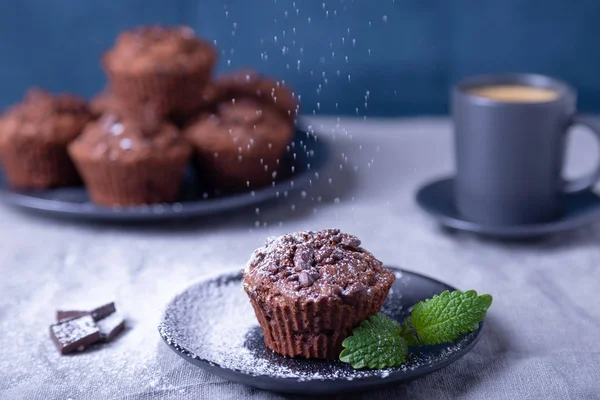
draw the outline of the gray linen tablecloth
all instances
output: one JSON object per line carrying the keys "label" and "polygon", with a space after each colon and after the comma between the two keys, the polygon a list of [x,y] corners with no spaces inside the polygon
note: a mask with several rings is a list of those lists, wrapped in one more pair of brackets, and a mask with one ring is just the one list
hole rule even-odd
{"label": "gray linen tablecloth", "polygon": [[[93,225],[26,214],[4,207],[0,208],[0,398],[14,399],[144,399],[148,398],[279,399],[286,396],[253,389],[204,372],[173,354],[160,340],[156,328],[163,308],[171,297],[205,274],[241,268],[251,253],[268,236],[298,230],[337,227],[360,236],[364,245],[387,264],[414,270],[461,288],[490,293],[495,297],[480,343],[469,354],[454,364],[423,379],[378,391],[356,394],[356,398],[373,399],[409,398],[414,399],[600,399],[600,223],[538,241],[523,243],[494,242],[468,234],[444,232],[415,206],[413,196],[416,188],[426,180],[452,172],[451,127],[447,119],[373,120],[328,118],[308,121],[334,145],[334,161],[313,187],[259,207],[193,223],[152,226]],[[113,343],[88,353],[60,357],[49,338],[48,328],[58,307],[91,306],[114,299],[127,318],[128,330]],[[591,138],[576,132],[569,154],[569,172],[578,173],[593,165],[597,154]]]}

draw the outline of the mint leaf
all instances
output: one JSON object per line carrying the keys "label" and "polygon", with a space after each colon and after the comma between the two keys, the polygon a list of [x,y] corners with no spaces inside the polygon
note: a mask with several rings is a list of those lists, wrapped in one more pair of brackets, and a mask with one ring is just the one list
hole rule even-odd
{"label": "mint leaf", "polygon": [[493,297],[491,295],[487,294],[484,294],[477,297],[486,305],[486,312],[491,305],[493,301]]}
{"label": "mint leaf", "polygon": [[427,345],[432,345],[455,341],[462,335],[476,330],[486,314],[487,310],[492,305],[492,296],[486,294],[478,296],[476,291],[472,290],[465,292],[455,291],[451,292],[447,291],[419,303],[414,306],[409,319],[412,326],[415,330],[421,343]]}
{"label": "mint leaf", "polygon": [[342,344],[344,348],[339,357],[341,361],[349,363],[356,369],[365,368],[380,369],[386,367],[401,365],[406,359],[408,352],[407,344],[404,338],[400,336],[401,326],[395,321],[379,313],[373,315],[366,320],[362,321],[358,327],[353,330],[353,335],[346,338]]}

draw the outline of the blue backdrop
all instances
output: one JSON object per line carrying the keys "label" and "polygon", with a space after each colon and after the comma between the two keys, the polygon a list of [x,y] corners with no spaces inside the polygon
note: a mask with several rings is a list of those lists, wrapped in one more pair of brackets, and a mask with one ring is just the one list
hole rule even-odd
{"label": "blue backdrop", "polygon": [[27,86],[40,85],[54,91],[70,90],[89,97],[104,86],[104,77],[99,65],[100,55],[110,47],[120,30],[137,25],[155,23],[192,25],[200,35],[215,41],[221,52],[219,71],[249,66],[284,79],[301,95],[304,113],[338,113],[366,115],[403,115],[447,112],[448,87],[463,76],[478,73],[500,71],[524,71],[550,74],[568,81],[579,89],[581,109],[600,111],[600,52],[597,41],[600,36],[600,0],[582,0],[310,0],[125,0],[103,1],[81,0],[3,0],[0,6],[0,108],[20,99]]}

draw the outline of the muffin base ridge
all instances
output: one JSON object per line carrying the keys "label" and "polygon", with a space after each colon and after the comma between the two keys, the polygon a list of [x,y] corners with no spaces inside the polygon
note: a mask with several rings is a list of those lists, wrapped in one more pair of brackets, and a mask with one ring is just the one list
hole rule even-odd
{"label": "muffin base ridge", "polygon": [[55,187],[72,186],[80,184],[81,180],[73,163],[69,157],[65,146],[61,144],[37,144],[32,142],[17,146],[10,146],[0,153],[1,163],[5,174],[10,186],[19,189],[43,189]]}
{"label": "muffin base ridge", "polygon": [[351,306],[339,302],[324,299],[316,302],[309,302],[302,309],[299,304],[293,305],[261,304],[254,296],[249,297],[264,336],[265,345],[270,349],[284,356],[323,359],[336,359],[341,352],[343,340],[351,334],[354,328],[371,315],[379,312],[387,296],[387,291],[362,298],[355,305]]}
{"label": "muffin base ridge", "polygon": [[112,206],[117,205],[128,206],[177,201],[183,177],[188,161],[187,157],[180,160],[157,160],[147,161],[142,164],[134,163],[129,164],[107,163],[103,161],[85,160],[77,160],[77,167],[86,183],[86,187],[93,201],[99,205]]}

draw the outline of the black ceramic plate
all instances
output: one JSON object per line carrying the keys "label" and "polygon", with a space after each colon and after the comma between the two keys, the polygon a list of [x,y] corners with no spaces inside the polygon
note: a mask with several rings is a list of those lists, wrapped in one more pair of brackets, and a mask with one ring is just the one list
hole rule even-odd
{"label": "black ceramic plate", "polygon": [[219,213],[224,211],[256,204],[315,180],[316,174],[327,162],[329,157],[328,145],[313,134],[298,130],[288,153],[283,161],[283,167],[279,172],[279,178],[270,186],[233,194],[217,194],[213,191],[202,186],[192,171],[187,174],[183,183],[181,199],[174,203],[129,207],[103,207],[92,204],[84,187],[56,188],[58,189],[18,191],[9,188],[0,170],[0,200],[11,205],[52,214],[57,214],[82,218],[102,220],[148,220],[183,219]]}
{"label": "black ceramic plate", "polygon": [[600,220],[600,197],[591,191],[584,191],[564,194],[564,212],[562,216],[553,221],[535,224],[508,226],[490,226],[465,220],[456,209],[454,202],[454,181],[451,177],[437,180],[423,186],[417,191],[416,200],[421,207],[441,224],[454,229],[472,232],[497,238],[512,239],[538,237],[567,230],[574,229],[595,221]]}
{"label": "black ceramic plate", "polygon": [[[481,327],[475,332],[464,336],[455,344],[434,346],[411,350],[405,366],[379,370],[356,370],[338,360],[317,360],[293,359],[281,356],[266,348],[263,342],[263,337],[248,299],[241,286],[241,273],[230,273],[196,283],[172,300],[165,312],[159,327],[160,335],[172,350],[189,362],[222,377],[248,385],[267,390],[304,394],[324,394],[373,388],[392,383],[411,380],[426,375],[444,367],[464,356],[476,343],[481,333]],[[397,277],[383,308],[383,313],[399,321],[403,321],[413,304],[446,290],[455,290],[450,286],[424,276],[392,267]]]}

